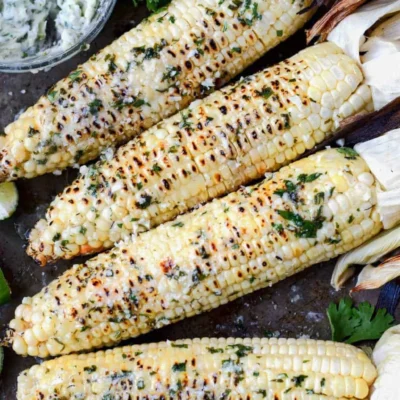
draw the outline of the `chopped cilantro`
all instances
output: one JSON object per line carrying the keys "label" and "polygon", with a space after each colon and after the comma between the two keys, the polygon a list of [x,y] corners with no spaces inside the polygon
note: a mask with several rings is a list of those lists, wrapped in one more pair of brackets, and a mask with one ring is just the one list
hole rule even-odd
{"label": "chopped cilantro", "polygon": [[325,197],[325,193],[323,192],[318,192],[320,193],[315,194],[314,199],[314,203],[318,205],[318,204],[322,204],[324,201]]}
{"label": "chopped cilantro", "polygon": [[356,159],[359,155],[354,149],[343,147],[339,148],[338,147],[337,151],[345,156],[346,159],[352,160]]}
{"label": "chopped cilantro", "polygon": [[84,367],[84,371],[89,373],[90,374],[94,373],[97,369],[98,368],[94,365],[93,365],[89,367]]}
{"label": "chopped cilantro", "polygon": [[225,351],[221,348],[207,347],[207,349],[211,354],[222,353]]}
{"label": "chopped cilantro", "polygon": [[72,72],[68,77],[71,81],[72,82],[78,81],[78,83],[81,79],[80,74],[81,76],[82,72],[81,70],[77,70],[73,72]]}
{"label": "chopped cilantro", "polygon": [[267,87],[260,91],[255,92],[260,96],[265,98],[266,99],[267,99],[273,95],[274,93],[272,89],[273,88]]}
{"label": "chopped cilantro", "polygon": [[58,91],[51,90],[53,91],[48,92],[47,97],[52,104],[55,100],[57,96]]}
{"label": "chopped cilantro", "polygon": [[293,222],[296,227],[296,237],[305,238],[315,238],[317,234],[318,229],[322,228],[323,218],[319,212],[317,216],[314,220],[306,220],[298,214],[289,211],[283,210],[277,210],[278,214],[283,218],[289,221]]}
{"label": "chopped cilantro", "polygon": [[172,367],[172,371],[175,372],[182,372],[186,371],[186,362],[182,362],[184,363],[175,363]]}
{"label": "chopped cilantro", "polygon": [[320,173],[315,173],[311,174],[300,174],[298,177],[298,181],[302,183],[307,183],[312,182],[317,179],[323,174]]}
{"label": "chopped cilantro", "polygon": [[93,115],[97,115],[99,111],[102,106],[102,104],[101,100],[97,99],[94,100],[88,104],[89,106],[89,112]]}

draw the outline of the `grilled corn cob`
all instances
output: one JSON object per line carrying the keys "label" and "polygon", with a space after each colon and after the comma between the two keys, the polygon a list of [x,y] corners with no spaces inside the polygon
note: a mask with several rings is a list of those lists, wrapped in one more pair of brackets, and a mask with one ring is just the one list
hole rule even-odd
{"label": "grilled corn cob", "polygon": [[53,201],[45,219],[40,220],[31,233],[28,253],[43,265],[58,258],[70,258],[77,255],[99,251],[134,233],[140,232],[172,219],[196,205],[227,193],[286,164],[327,137],[339,124],[342,119],[363,110],[372,111],[370,91],[356,62],[347,56],[334,44],[326,43],[306,49],[290,59],[248,78],[243,82],[214,93],[178,114],[150,129],[121,148],[113,159],[85,169],[83,175]]}
{"label": "grilled corn cob", "polygon": [[18,380],[17,400],[47,400],[59,398],[72,399],[166,399],[171,398],[199,400],[204,399],[298,399],[366,399],[376,376],[376,369],[363,351],[345,344],[303,339],[240,339],[205,338],[126,347],[79,356],[73,355],[45,362],[22,373]]}
{"label": "grilled corn cob", "polygon": [[194,98],[201,96],[222,85],[257,59],[267,51],[281,42],[302,26],[313,13],[314,7],[299,16],[299,11],[312,4],[311,0],[253,0],[243,1],[229,0],[221,2],[217,0],[174,0],[165,12],[151,17],[110,45],[57,84],[32,107],[22,114],[19,119],[5,129],[6,136],[0,154],[0,181],[13,180],[22,177],[30,178],[77,164],[83,164],[97,157],[104,148],[124,142],[185,106]]}
{"label": "grilled corn cob", "polygon": [[16,310],[15,317],[10,323],[9,340],[18,354],[45,357],[112,345],[124,339],[138,335],[213,308],[253,291],[273,284],[311,265],[337,256],[359,245],[380,231],[382,227],[376,208],[376,183],[365,162],[359,157],[345,151],[331,149],[293,163],[283,168],[258,185],[242,189],[140,235],[131,242],[124,243],[82,264],[74,266],[32,298],[26,298]]}

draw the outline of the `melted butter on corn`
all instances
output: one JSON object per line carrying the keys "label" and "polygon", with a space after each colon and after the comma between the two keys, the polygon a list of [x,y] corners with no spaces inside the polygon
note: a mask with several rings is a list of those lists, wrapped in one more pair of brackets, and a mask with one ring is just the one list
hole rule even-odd
{"label": "melted butter on corn", "polygon": [[84,174],[51,203],[46,219],[41,219],[31,233],[28,253],[44,265],[47,261],[100,251],[135,233],[142,232],[169,220],[197,205],[232,191],[290,162],[327,137],[339,125],[340,121],[363,110],[371,111],[371,95],[358,66],[335,45],[326,43],[306,49],[290,59],[193,103],[189,108],[150,129],[118,150],[114,158],[84,169]]}
{"label": "melted butter on corn", "polygon": [[45,357],[113,345],[118,342],[211,309],[258,289],[271,285],[312,265],[335,257],[358,246],[379,232],[382,227],[376,207],[376,183],[366,164],[360,157],[345,149],[331,149],[290,164],[256,186],[244,188],[140,235],[130,242],[122,243],[117,247],[69,270],[32,298],[26,298],[16,310],[15,317],[10,324],[10,341],[18,354]]}
{"label": "melted butter on corn", "polygon": [[134,136],[184,107],[193,99],[205,95],[225,83],[252,63],[267,51],[284,40],[302,26],[312,14],[314,9],[300,15],[299,11],[311,4],[310,0],[250,0],[245,2],[210,0],[174,0],[165,12],[154,15],[94,56],[66,78],[52,87],[49,92],[5,129],[6,137],[1,139],[0,164],[0,181],[13,180],[22,177],[30,178],[77,164],[83,164],[97,157],[104,148],[126,142]]}
{"label": "melted butter on corn", "polygon": [[18,380],[18,400],[82,399],[91,400],[126,399],[166,399],[173,398],[198,400],[215,399],[235,400],[244,399],[257,399],[278,400],[282,399],[311,400],[365,399],[376,376],[375,367],[363,351],[347,344],[301,339],[238,339],[204,338],[125,347],[91,354],[66,356],[37,365],[22,373]]}

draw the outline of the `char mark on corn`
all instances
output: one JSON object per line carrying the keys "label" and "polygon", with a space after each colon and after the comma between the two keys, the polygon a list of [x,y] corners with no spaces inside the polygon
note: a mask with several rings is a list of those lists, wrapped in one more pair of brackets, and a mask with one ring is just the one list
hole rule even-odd
{"label": "char mark on corn", "polygon": [[376,205],[377,184],[364,160],[349,148],[327,150],[286,166],[257,185],[243,188],[138,236],[82,264],[76,265],[31,298],[26,298],[16,310],[14,319],[10,323],[9,340],[17,354],[45,357],[114,345],[124,339],[136,336],[219,306],[246,294],[273,284],[314,264],[333,258],[356,247],[378,233],[382,227]]}
{"label": "char mark on corn", "polygon": [[214,399],[237,400],[241,399],[268,400],[295,399],[321,399],[330,400],[349,399],[366,399],[376,376],[376,370],[371,361],[363,351],[347,344],[303,339],[270,339],[205,338],[125,347],[91,354],[66,356],[37,365],[21,373],[18,380],[18,400],[52,400],[57,398],[76,399],[181,399],[201,400]]}
{"label": "char mark on corn", "polygon": [[249,0],[244,2],[232,0],[223,1],[215,0],[174,0],[166,10],[149,18],[98,53],[63,80],[54,85],[35,105],[31,107],[5,129],[6,136],[1,140],[0,163],[0,181],[13,180],[21,177],[30,178],[50,172],[58,171],[73,165],[84,164],[98,156],[105,148],[121,144],[187,105],[195,98],[203,96],[224,84],[270,49],[285,39],[302,26],[312,14],[313,10],[301,15],[297,14],[303,7],[310,4],[311,0]]}
{"label": "char mark on corn", "polygon": [[294,160],[323,140],[335,130],[343,119],[372,107],[370,91],[357,64],[333,44],[326,43],[305,50],[290,59],[213,94],[150,129],[120,148],[110,161],[105,160],[90,167],[82,167],[82,175],[52,202],[45,218],[39,221],[31,233],[28,253],[43,265],[50,261],[96,252],[112,247],[116,242],[170,220],[193,207],[235,190]]}

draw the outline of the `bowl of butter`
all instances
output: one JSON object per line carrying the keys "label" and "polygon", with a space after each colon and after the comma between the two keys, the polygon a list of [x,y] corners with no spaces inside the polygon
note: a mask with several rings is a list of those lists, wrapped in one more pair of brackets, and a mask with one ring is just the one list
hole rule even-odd
{"label": "bowl of butter", "polygon": [[117,0],[1,0],[0,5],[0,71],[7,72],[22,72],[46,69],[62,62],[86,48],[102,29],[109,18]]}

